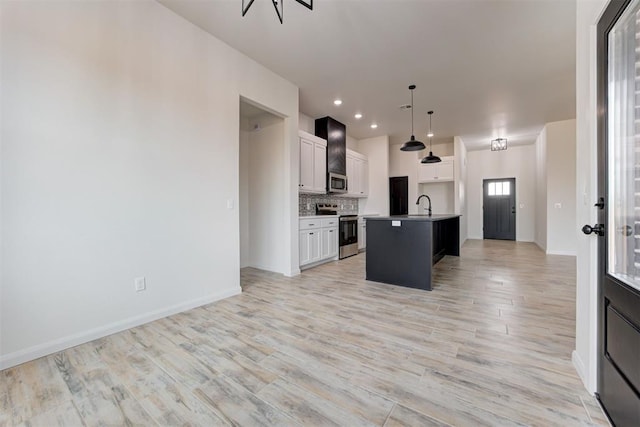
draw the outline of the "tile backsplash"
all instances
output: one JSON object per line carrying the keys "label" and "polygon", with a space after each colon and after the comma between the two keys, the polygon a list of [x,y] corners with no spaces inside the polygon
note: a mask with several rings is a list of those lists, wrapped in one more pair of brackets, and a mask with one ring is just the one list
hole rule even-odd
{"label": "tile backsplash", "polygon": [[338,213],[341,215],[353,214],[358,215],[358,199],[338,196],[327,194],[299,194],[299,217],[306,216],[316,215],[316,203],[323,203],[334,204],[338,205]]}

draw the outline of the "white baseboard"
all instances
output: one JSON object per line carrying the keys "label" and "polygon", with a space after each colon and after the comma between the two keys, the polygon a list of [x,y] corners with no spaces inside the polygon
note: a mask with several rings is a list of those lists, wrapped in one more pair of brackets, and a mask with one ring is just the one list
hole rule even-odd
{"label": "white baseboard", "polygon": [[93,329],[68,336],[4,355],[0,356],[0,370],[5,369],[48,355],[119,332],[175,314],[208,304],[229,297],[240,294],[243,290],[239,287],[182,303],[162,309],[136,316]]}
{"label": "white baseboard", "polygon": [[285,277],[293,277],[297,276],[301,274],[301,269],[298,268],[288,272],[285,275],[284,273]]}
{"label": "white baseboard", "polygon": [[588,391],[589,389],[585,375],[585,367],[583,362],[577,351],[574,350],[571,357],[572,363],[585,387]]}
{"label": "white baseboard", "polygon": [[559,251],[549,250],[545,252],[549,255],[556,255],[571,256],[575,256],[577,255],[575,251]]}

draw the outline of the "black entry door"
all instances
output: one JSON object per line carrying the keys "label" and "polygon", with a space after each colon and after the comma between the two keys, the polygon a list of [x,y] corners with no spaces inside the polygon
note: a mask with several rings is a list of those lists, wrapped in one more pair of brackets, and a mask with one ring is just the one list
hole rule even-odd
{"label": "black entry door", "polygon": [[515,178],[506,178],[504,179],[487,179],[483,180],[483,235],[484,239],[515,240],[516,236],[515,182]]}
{"label": "black entry door", "polygon": [[636,55],[640,48],[640,0],[628,1],[612,0],[599,21],[597,30],[598,90],[598,123],[598,190],[601,197],[596,204],[598,224],[584,226],[583,232],[594,235],[598,240],[598,285],[599,289],[598,344],[598,398],[615,426],[640,426],[640,128],[637,124],[640,120],[640,58]]}
{"label": "black entry door", "polygon": [[393,177],[389,178],[390,206],[390,215],[408,215],[408,179],[407,175],[402,177]]}

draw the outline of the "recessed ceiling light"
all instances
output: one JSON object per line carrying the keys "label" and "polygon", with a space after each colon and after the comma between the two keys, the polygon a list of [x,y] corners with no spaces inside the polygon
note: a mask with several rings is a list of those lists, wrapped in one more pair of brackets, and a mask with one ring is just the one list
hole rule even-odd
{"label": "recessed ceiling light", "polygon": [[361,119],[362,118],[362,114],[360,113],[356,113],[354,117],[357,119]]}
{"label": "recessed ceiling light", "polygon": [[340,106],[342,104],[342,100],[338,99],[336,99],[335,101],[334,99],[334,103],[336,106]]}
{"label": "recessed ceiling light", "polygon": [[375,129],[379,126],[375,123],[374,123],[369,126],[373,129]]}

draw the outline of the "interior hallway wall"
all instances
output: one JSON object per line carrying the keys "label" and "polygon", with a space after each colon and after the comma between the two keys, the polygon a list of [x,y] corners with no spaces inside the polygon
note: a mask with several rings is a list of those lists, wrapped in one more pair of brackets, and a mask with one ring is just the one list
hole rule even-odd
{"label": "interior hallway wall", "polygon": [[568,120],[549,123],[545,125],[547,144],[546,168],[547,200],[546,207],[547,225],[546,252],[551,254],[576,256],[577,236],[579,231],[576,220],[576,120]]}
{"label": "interior hallway wall", "polygon": [[360,199],[358,204],[359,214],[370,214],[389,215],[389,141],[387,136],[382,136],[377,138],[363,139],[358,142],[358,152],[368,157],[369,175],[369,194],[367,198]]}
{"label": "interior hallway wall", "polygon": [[545,126],[538,136],[535,143],[536,151],[536,206],[535,242],[545,253],[547,249],[547,194],[548,189],[547,180],[547,128]]}
{"label": "interior hallway wall", "polygon": [[[409,197],[408,210],[409,214],[416,214],[423,213],[423,201],[419,206],[414,203],[420,195],[425,193],[431,197],[433,206],[437,206],[439,210],[446,206],[447,207],[451,206],[451,210],[445,213],[453,213],[455,197],[453,183],[421,184],[418,183],[418,170],[421,159],[428,155],[428,149],[419,151],[409,152],[401,151],[400,148],[405,140],[396,138],[391,140],[389,148],[389,177],[393,177],[408,176],[408,199]],[[447,139],[439,142],[434,142],[432,145],[434,154],[441,156],[454,156],[454,145],[453,140]]]}
{"label": "interior hallway wall", "polygon": [[467,151],[466,146],[462,138],[456,136],[454,139],[454,150],[455,162],[454,177],[455,175],[454,201],[455,205],[454,212],[461,215],[460,222],[460,246],[464,243],[468,235],[468,223],[467,198]]}
{"label": "interior hallway wall", "polygon": [[[577,1],[576,6],[576,107],[576,224],[594,224],[597,220],[597,212],[593,205],[599,196],[597,185],[597,106],[596,28],[597,22],[608,2],[607,0],[594,0],[590,1]],[[577,238],[577,257],[576,330],[576,349],[572,355],[572,360],[586,387],[592,393],[596,392],[597,378],[597,345],[598,297],[597,274],[597,239],[578,233]]]}
{"label": "interior hallway wall", "polygon": [[483,234],[483,180],[497,178],[516,178],[516,240],[533,242],[535,237],[535,214],[536,182],[535,157],[535,144],[520,146],[511,146],[507,150],[493,152],[489,150],[471,151],[467,152],[467,191],[468,221],[468,237],[472,239],[483,239]]}
{"label": "interior hallway wall", "polygon": [[[298,88],[154,1],[120,2],[0,2],[1,108],[1,240],[0,369],[10,366],[155,319],[239,293],[239,100],[242,95],[285,116],[282,187],[282,219],[276,234],[283,243],[281,267],[283,274],[299,273],[297,220],[298,130]],[[134,292],[134,278],[146,276],[146,291]]]}

